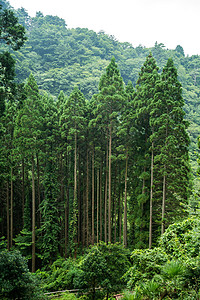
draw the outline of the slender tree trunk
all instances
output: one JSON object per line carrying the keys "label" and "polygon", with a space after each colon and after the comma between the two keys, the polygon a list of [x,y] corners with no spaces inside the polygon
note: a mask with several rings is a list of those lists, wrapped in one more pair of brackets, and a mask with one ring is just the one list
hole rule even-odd
{"label": "slender tree trunk", "polygon": [[165,209],[166,193],[166,176],[164,173],[163,180],[163,191],[162,206],[162,222],[161,229],[161,233],[162,235],[165,231],[165,223],[164,219],[165,215]]}
{"label": "slender tree trunk", "polygon": [[35,185],[34,168],[34,156],[32,156],[32,272],[35,272]]}
{"label": "slender tree trunk", "polygon": [[10,222],[10,246],[12,249],[13,243],[13,167],[11,167],[11,190],[10,205],[10,219],[11,217]]}
{"label": "slender tree trunk", "polygon": [[108,181],[108,144],[107,142],[107,147],[106,162],[106,168],[105,177],[106,175],[105,182],[105,203],[104,207],[105,211],[104,216],[104,236],[105,234],[104,239],[106,244],[107,242],[107,197]]}
{"label": "slender tree trunk", "polygon": [[116,243],[117,231],[117,196],[116,192],[117,188],[116,189],[117,183],[117,163],[116,161],[115,175],[114,190],[114,243]]}
{"label": "slender tree trunk", "polygon": [[100,239],[102,242],[102,163],[101,161],[100,174],[100,200],[99,198],[100,202],[99,212],[100,218]]}
{"label": "slender tree trunk", "polygon": [[149,249],[151,249],[152,245],[152,209],[153,193],[153,178],[154,164],[153,166],[154,162],[154,154],[153,150],[154,146],[152,141],[152,149],[151,166],[151,179],[150,196],[150,213],[149,230]]}
{"label": "slender tree trunk", "polygon": [[86,189],[86,243],[88,248],[89,245],[89,150],[87,150],[87,172]]}
{"label": "slender tree trunk", "polygon": [[24,161],[24,157],[22,160],[22,221],[24,226],[24,213],[25,197],[25,170]]}
{"label": "slender tree trunk", "polygon": [[99,241],[99,167],[97,170],[97,245]]}
{"label": "slender tree trunk", "polygon": [[95,190],[94,175],[94,148],[93,146],[92,155],[92,245],[94,245],[94,208],[95,210],[94,205],[94,194]]}
{"label": "slender tree trunk", "polygon": [[[69,195],[68,178],[68,174],[66,177],[66,185],[67,189],[66,187],[65,203],[65,259],[67,256],[67,249],[68,243],[69,239],[68,241],[69,224]],[[67,174],[69,170],[68,169],[68,152],[66,152],[66,160]]]}
{"label": "slender tree trunk", "polygon": [[[38,202],[38,207],[40,208],[41,201],[40,192],[40,171],[39,160],[38,153],[36,154],[37,168],[37,186]],[[39,222],[38,227],[40,227],[41,221],[41,212],[39,208]]]}
{"label": "slender tree trunk", "polygon": [[9,252],[10,249],[10,220],[9,205],[9,181],[7,180],[6,194],[7,212],[7,248]]}
{"label": "slender tree trunk", "polygon": [[75,133],[75,138],[74,155],[74,201],[73,205],[74,209],[73,213],[74,223],[73,234],[75,247],[74,254],[74,258],[76,258],[77,252],[76,254],[77,248],[77,133]]}
{"label": "slender tree trunk", "polygon": [[123,243],[126,248],[127,246],[127,180],[128,164],[128,149],[126,149],[126,159],[125,176],[125,187],[124,204],[124,220],[123,237]]}
{"label": "slender tree trunk", "polygon": [[111,208],[112,204],[111,197],[111,157],[112,151],[111,153],[112,147],[112,128],[110,124],[109,142],[109,186],[108,190],[109,190],[108,212],[108,240],[111,244],[111,238],[112,240],[111,235]]}
{"label": "slender tree trunk", "polygon": [[[80,173],[81,175],[80,168],[80,152],[79,150],[78,152],[78,246],[80,245],[81,239],[81,201],[82,203],[81,198],[81,182]],[[79,149],[79,148],[78,146],[78,151]]]}
{"label": "slender tree trunk", "polygon": [[121,195],[121,170],[119,167],[119,187],[118,202],[119,212],[118,216],[119,230],[119,242],[121,243],[122,232],[121,228],[122,230],[122,210]]}

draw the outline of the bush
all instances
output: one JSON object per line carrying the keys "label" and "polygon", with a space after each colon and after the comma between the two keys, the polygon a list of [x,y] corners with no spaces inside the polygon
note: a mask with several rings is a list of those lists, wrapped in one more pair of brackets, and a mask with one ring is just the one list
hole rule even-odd
{"label": "bush", "polygon": [[40,289],[33,274],[30,273],[27,266],[27,262],[25,258],[21,255],[19,251],[14,251],[10,252],[6,251],[2,251],[0,254],[0,296],[5,299],[19,299],[17,298],[24,299],[44,299],[39,292],[40,292]]}
{"label": "bush", "polygon": [[168,257],[166,253],[160,248],[155,248],[153,249],[147,249],[141,250],[137,249],[132,252],[131,258],[133,262],[133,266],[129,269],[125,276],[127,283],[128,288],[133,289],[139,280],[140,281],[145,281],[150,280],[155,276],[153,275],[160,274],[161,272],[162,267],[167,261]]}

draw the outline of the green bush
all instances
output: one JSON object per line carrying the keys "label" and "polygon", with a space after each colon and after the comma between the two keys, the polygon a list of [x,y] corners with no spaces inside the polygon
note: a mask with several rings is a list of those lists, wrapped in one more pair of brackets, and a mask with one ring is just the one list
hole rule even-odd
{"label": "green bush", "polygon": [[77,261],[70,258],[66,259],[60,258],[53,263],[49,272],[40,272],[43,283],[43,286],[46,291],[54,291],[61,290],[72,289],[76,288],[77,276],[79,279],[81,270],[78,267],[78,263]]}
{"label": "green bush", "polygon": [[131,258],[133,262],[133,266],[129,269],[125,276],[127,283],[127,287],[130,289],[134,288],[136,284],[140,281],[145,281],[150,280],[155,276],[153,275],[160,274],[161,272],[162,267],[167,261],[168,257],[166,253],[160,248],[155,248],[153,249],[137,249],[132,252]]}
{"label": "green bush", "polygon": [[34,275],[29,272],[26,259],[21,255],[19,251],[14,251],[10,252],[6,251],[2,251],[0,254],[0,297],[7,299],[14,299],[18,298],[23,299],[45,299],[41,295],[39,286]]}

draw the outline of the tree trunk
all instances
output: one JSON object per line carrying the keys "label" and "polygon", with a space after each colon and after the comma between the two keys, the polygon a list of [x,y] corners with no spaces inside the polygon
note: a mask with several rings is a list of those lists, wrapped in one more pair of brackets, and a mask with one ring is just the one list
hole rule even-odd
{"label": "tree trunk", "polygon": [[95,190],[94,175],[94,148],[93,146],[92,155],[92,245],[94,245],[94,208],[95,210],[94,205],[94,194]]}
{"label": "tree trunk", "polygon": [[128,164],[128,151],[126,148],[126,159],[125,176],[125,187],[124,204],[124,220],[123,237],[123,243],[126,248],[127,246],[127,180]]}
{"label": "tree trunk", "polygon": [[164,219],[165,215],[165,209],[166,193],[166,176],[164,173],[163,180],[163,191],[162,206],[162,222],[161,229],[161,233],[162,235],[165,231],[165,223]]}
{"label": "tree trunk", "polygon": [[100,202],[99,212],[100,218],[100,239],[102,242],[102,163],[101,161],[100,174],[100,200],[99,198]]}
{"label": "tree trunk", "polygon": [[[41,201],[40,192],[40,172],[39,159],[38,154],[36,154],[37,168],[37,186],[38,202],[38,207],[40,208]],[[41,221],[41,211],[39,208],[39,218],[38,227],[40,227]]]}
{"label": "tree trunk", "polygon": [[32,272],[35,272],[35,185],[34,168],[34,156],[32,156]]}
{"label": "tree trunk", "polygon": [[87,150],[87,172],[86,189],[86,243],[88,248],[89,245],[89,150]]}
{"label": "tree trunk", "polygon": [[97,170],[97,245],[99,241],[99,167]]}
{"label": "tree trunk", "polygon": [[10,205],[10,246],[12,249],[13,243],[13,167],[11,167],[11,190]]}
{"label": "tree trunk", "polygon": [[76,258],[77,252],[76,254],[77,248],[77,133],[75,133],[75,138],[74,155],[74,190],[73,207],[74,209],[73,214],[74,222],[73,226],[74,226],[73,230],[74,246],[75,244],[74,254],[74,258]]}
{"label": "tree trunk", "polygon": [[149,230],[149,249],[151,249],[152,245],[152,209],[153,193],[153,178],[154,164],[153,166],[154,162],[154,155],[153,148],[154,146],[152,141],[152,149],[151,166],[151,179],[150,196],[150,213]]}
{"label": "tree trunk", "polygon": [[9,205],[9,181],[7,180],[6,194],[7,212],[7,248],[9,252],[10,249],[10,220]]}
{"label": "tree trunk", "polygon": [[104,239],[106,244],[107,242],[107,196],[108,180],[108,171],[107,173],[108,169],[108,144],[107,142],[107,147],[106,162],[106,168],[105,177],[106,175],[105,182],[105,203],[104,207],[105,211],[104,216]]}
{"label": "tree trunk", "polygon": [[109,186],[108,188],[109,192],[108,209],[108,240],[111,244],[111,204],[112,206],[111,197],[111,156],[112,152],[111,154],[112,146],[112,128],[110,124],[109,142]]}
{"label": "tree trunk", "polygon": [[25,197],[25,170],[24,161],[24,157],[22,160],[22,217],[23,221],[22,222],[24,226],[24,213]]}

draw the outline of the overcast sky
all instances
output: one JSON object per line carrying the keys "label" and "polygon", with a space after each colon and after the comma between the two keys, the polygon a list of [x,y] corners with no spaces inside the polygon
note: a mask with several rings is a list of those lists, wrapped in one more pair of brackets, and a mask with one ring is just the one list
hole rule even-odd
{"label": "overcast sky", "polygon": [[200,0],[100,0],[18,0],[9,0],[10,4],[15,8],[25,7],[31,17],[35,16],[36,11],[40,11],[45,15],[49,14],[58,16],[65,19],[68,28],[74,28],[78,27],[91,29],[97,32],[101,30],[110,35],[114,35],[117,40],[121,42],[129,42],[135,47],[139,45],[150,47],[154,46],[155,42],[162,43],[169,49],[175,49],[177,45],[181,45],[186,55],[200,55]]}

